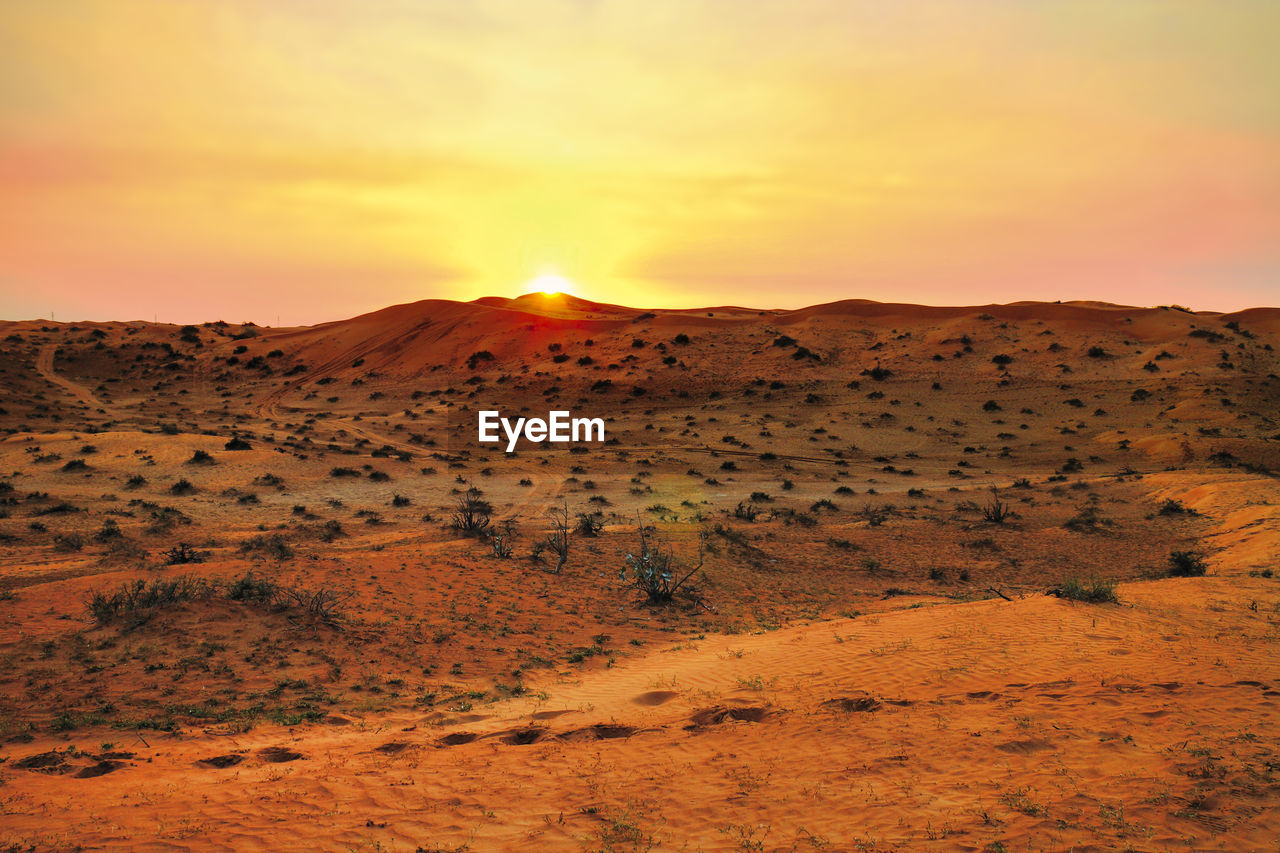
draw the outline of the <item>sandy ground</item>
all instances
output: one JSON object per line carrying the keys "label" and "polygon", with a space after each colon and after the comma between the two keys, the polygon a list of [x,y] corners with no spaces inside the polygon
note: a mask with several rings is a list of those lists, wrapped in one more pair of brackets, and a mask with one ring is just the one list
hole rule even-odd
{"label": "sandy ground", "polygon": [[[534,298],[412,305],[313,329],[38,323],[5,324],[0,485],[0,847],[15,850],[1280,850],[1280,496],[1276,310],[1217,315],[1079,304],[937,309],[846,302],[793,313],[721,308],[667,313]],[[554,405],[610,417],[611,444],[571,450],[527,446],[512,456],[474,442],[476,409],[540,412]],[[246,577],[332,598],[330,611],[212,594],[103,619],[87,609],[95,593],[187,577],[225,585]],[[618,574],[638,544],[637,517],[688,566],[706,535],[695,595],[650,606]],[[448,525],[460,493],[472,483],[514,527],[511,559]],[[563,572],[530,555],[557,505],[597,519],[599,535],[576,534]],[[1074,580],[1114,582],[1118,601],[1094,604],[1045,594]],[[1169,577],[1170,551],[1202,554],[1206,577]],[[999,524],[983,517],[994,498],[1014,512]],[[199,561],[172,561],[176,545],[189,544]]]}

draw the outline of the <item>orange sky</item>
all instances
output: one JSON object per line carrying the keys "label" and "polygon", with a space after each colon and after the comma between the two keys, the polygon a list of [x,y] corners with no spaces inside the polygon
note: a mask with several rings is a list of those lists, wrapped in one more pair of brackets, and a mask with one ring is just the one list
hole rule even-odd
{"label": "orange sky", "polygon": [[0,318],[208,320],[312,323],[419,298],[518,294],[540,272],[559,272],[587,298],[644,306],[738,304],[784,308],[850,297],[946,304],[1083,298],[1221,309],[1280,304],[1280,2],[1244,0],[993,0],[918,2],[871,0],[380,0],[4,0],[0,13]]}

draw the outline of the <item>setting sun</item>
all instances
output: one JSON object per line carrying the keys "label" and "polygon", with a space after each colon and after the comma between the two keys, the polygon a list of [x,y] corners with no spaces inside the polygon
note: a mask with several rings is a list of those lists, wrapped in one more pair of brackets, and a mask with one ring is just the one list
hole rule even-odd
{"label": "setting sun", "polygon": [[574,294],[574,284],[566,278],[560,275],[552,273],[543,273],[529,281],[526,287],[526,292],[540,292],[547,295],[568,294]]}

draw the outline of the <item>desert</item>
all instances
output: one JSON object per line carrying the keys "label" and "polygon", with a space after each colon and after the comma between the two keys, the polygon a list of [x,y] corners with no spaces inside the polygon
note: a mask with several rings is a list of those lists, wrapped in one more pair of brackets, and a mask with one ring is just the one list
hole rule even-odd
{"label": "desert", "polygon": [[1280,57],[1276,0],[294,0],[0,0],[0,853],[803,853],[1280,853]]}
{"label": "desert", "polygon": [[[0,559],[0,841],[5,849],[450,850],[1270,850],[1279,836],[1280,486],[1279,308],[1220,313],[1074,302],[944,308],[850,300],[797,309],[641,309],[535,293],[466,303],[428,299],[317,327],[37,321],[3,322]],[[561,409],[607,421],[606,442],[499,446],[477,440],[477,411],[529,414]]]}

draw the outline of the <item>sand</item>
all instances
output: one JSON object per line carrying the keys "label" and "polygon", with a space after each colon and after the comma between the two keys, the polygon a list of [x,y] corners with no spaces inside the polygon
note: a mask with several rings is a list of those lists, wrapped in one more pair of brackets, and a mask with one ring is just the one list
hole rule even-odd
{"label": "sand", "polygon": [[[1280,833],[1280,539],[1279,310],[1220,315],[1084,303],[932,308],[851,301],[796,311],[724,307],[662,312],[540,296],[415,304],[314,328],[178,327],[141,323],[3,323],[0,520],[0,843],[5,849],[234,850],[1275,850]],[[611,444],[505,452],[475,442],[476,410],[541,411],[553,406],[609,417]],[[320,612],[215,594],[101,620],[87,603],[136,580],[228,583],[246,577],[332,598]],[[655,606],[619,580],[624,555],[637,549],[637,517],[687,565],[707,538],[695,596]],[[515,529],[511,559],[448,525],[458,494],[473,483]],[[564,571],[529,555],[559,506],[598,515],[599,535],[574,534]],[[1090,604],[1046,593],[1092,579],[1115,583],[1116,602]],[[1171,551],[1202,555],[1205,577],[1169,577]],[[1001,524],[983,518],[995,488],[1014,514]],[[179,543],[203,559],[169,564]]]}

